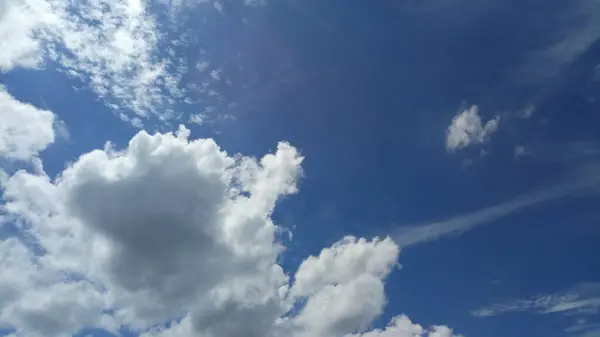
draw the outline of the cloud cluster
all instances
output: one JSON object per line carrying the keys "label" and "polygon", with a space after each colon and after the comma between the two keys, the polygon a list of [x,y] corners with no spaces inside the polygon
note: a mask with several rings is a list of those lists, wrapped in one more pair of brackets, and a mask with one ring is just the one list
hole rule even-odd
{"label": "cloud cluster", "polygon": [[[120,111],[124,119],[148,116],[154,114],[167,119],[171,112],[168,108],[182,95],[179,85],[182,69],[178,69],[179,63],[167,53],[159,56],[158,49],[161,36],[158,31],[155,17],[149,13],[146,2],[135,0],[89,0],[72,2],[63,0],[5,0],[0,6],[0,45],[4,51],[0,57],[0,70],[6,72],[15,67],[40,68],[44,59],[51,59],[69,76],[81,79],[108,105]],[[127,117],[126,111],[134,111],[134,117]]]}
{"label": "cloud cluster", "polygon": [[[213,21],[223,19],[223,15],[240,15],[227,12],[228,6],[260,7],[265,1],[242,1],[226,3],[198,0],[85,0],[79,1],[57,0],[5,0],[0,3],[0,46],[3,51],[0,57],[0,72],[8,72],[16,68],[57,72],[76,80],[93,93],[122,120],[140,128],[149,123],[171,124],[175,120],[203,123],[232,119],[228,112],[235,107],[237,99],[226,94],[246,86],[244,82],[236,83],[218,65],[221,61],[219,46],[207,40],[202,25],[212,26]],[[191,60],[199,49],[202,68],[192,66],[199,60]],[[191,116],[182,116],[187,107],[199,112]],[[198,22],[197,15],[205,18]]]}
{"label": "cloud cluster", "polygon": [[[144,119],[153,118],[163,121],[179,117],[176,107],[181,104],[191,104],[196,101],[188,93],[188,85],[181,82],[188,69],[188,61],[185,54],[175,51],[182,46],[189,45],[193,42],[180,24],[158,19],[161,13],[168,12],[184,5],[180,1],[98,0],[69,1],[65,0],[5,0],[0,3],[0,46],[3,51],[0,57],[0,72],[8,72],[15,68],[39,69],[48,65],[71,77],[79,80],[95,93],[106,105],[117,113],[120,118],[142,128]],[[186,7],[199,5],[207,1],[185,1]],[[209,92],[202,92],[202,96],[209,97]],[[207,74],[204,82],[211,82]]]}
{"label": "cloud cluster", "polygon": [[270,219],[278,200],[297,191],[303,157],[289,143],[279,143],[276,151],[259,159],[226,153],[211,139],[189,140],[189,131],[181,126],[177,133],[149,134],[143,131],[134,136],[125,149],[117,150],[108,142],[105,147],[82,155],[54,179],[41,172],[18,171],[3,182],[6,217],[2,226],[15,226],[15,234],[0,241],[0,328],[13,329],[18,336],[70,336],[84,328],[95,327],[116,333],[120,327],[126,327],[144,336],[274,337],[389,336],[453,336],[451,330],[442,326],[425,329],[402,316],[397,317],[383,330],[369,330],[373,321],[383,312],[386,302],[385,279],[397,264],[399,248],[391,239],[347,237],[304,261],[293,276],[289,274],[277,263],[284,248],[276,239],[277,226]]}
{"label": "cloud cluster", "polygon": [[446,131],[446,147],[447,151],[452,152],[469,146],[473,144],[484,144],[489,138],[498,128],[499,118],[498,116],[484,123],[483,123],[479,114],[477,105],[474,105],[469,108],[464,110],[454,117],[451,124]]}

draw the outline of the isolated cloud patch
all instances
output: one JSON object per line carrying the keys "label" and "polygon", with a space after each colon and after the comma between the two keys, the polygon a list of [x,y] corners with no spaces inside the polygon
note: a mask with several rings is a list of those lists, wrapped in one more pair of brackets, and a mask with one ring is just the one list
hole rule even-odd
{"label": "isolated cloud patch", "polygon": [[499,115],[483,124],[478,111],[478,105],[474,105],[460,113],[454,117],[451,124],[446,131],[446,148],[448,152],[455,152],[455,151],[469,146],[473,144],[482,144],[486,142],[493,133],[497,130],[499,121]]}
{"label": "isolated cloud patch", "polygon": [[[162,122],[181,118],[180,105],[196,105],[208,111],[215,103],[224,104],[218,88],[211,85],[222,77],[220,69],[211,69],[205,74],[195,74],[193,84],[183,81],[185,75],[190,75],[188,53],[180,51],[182,47],[193,50],[211,49],[189,31],[188,20],[181,9],[191,10],[202,4],[204,11],[216,12],[212,6],[203,6],[211,2],[200,0],[185,1],[97,0],[70,1],[66,0],[2,0],[0,4],[0,59],[0,72],[7,72],[16,68],[41,69],[45,65],[83,83],[123,120],[141,129],[146,119]],[[263,1],[246,1],[249,6],[259,5]],[[199,22],[194,20],[192,27],[198,27]],[[165,13],[170,13],[172,21],[165,17]]]}
{"label": "isolated cloud patch", "polygon": [[37,156],[38,153],[44,149],[55,140],[55,135],[53,127],[55,117],[53,113],[49,111],[39,109],[29,104],[23,103],[17,100],[6,92],[5,88],[0,85],[0,156],[12,160],[17,160],[28,161]]}
{"label": "isolated cloud patch", "polygon": [[[369,336],[366,331],[386,305],[385,279],[397,263],[399,248],[390,238],[369,240],[347,237],[304,261],[292,279],[277,262],[284,248],[276,239],[277,227],[270,218],[277,201],[284,196],[296,193],[303,158],[293,146],[280,142],[275,153],[258,158],[226,154],[212,139],[189,140],[189,131],[181,126],[177,133],[149,134],[143,131],[134,136],[124,150],[116,150],[108,143],[105,147],[82,155],[55,178],[19,171],[4,182],[5,210],[15,221],[21,235],[0,241],[1,267],[9,272],[0,277],[4,289],[17,289],[1,295],[0,328],[14,329],[22,336],[69,336],[84,328],[97,327],[110,331],[126,326],[145,336],[269,337],[296,337]],[[430,330],[420,329],[420,335],[394,333],[394,337],[436,336],[441,327]],[[370,334],[403,331],[396,318],[385,331],[374,330]],[[34,239],[34,244],[19,240],[20,236]],[[409,330],[418,328],[409,324]]]}

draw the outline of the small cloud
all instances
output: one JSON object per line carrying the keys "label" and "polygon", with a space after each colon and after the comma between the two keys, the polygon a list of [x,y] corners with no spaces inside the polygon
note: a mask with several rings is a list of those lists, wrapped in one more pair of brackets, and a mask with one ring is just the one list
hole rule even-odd
{"label": "small cloud", "polygon": [[518,117],[520,118],[527,119],[532,117],[535,112],[536,108],[535,105],[531,104],[529,104],[523,109],[518,112]]}
{"label": "small cloud", "polygon": [[206,115],[205,115],[201,113],[196,113],[198,114],[194,114],[189,117],[189,122],[195,124],[199,125],[203,125],[205,123]]}
{"label": "small cloud", "polygon": [[51,144],[55,142],[57,135],[57,122],[56,117],[53,112],[40,109],[30,104],[19,101],[6,91],[6,87],[0,86],[0,157],[8,160],[28,162],[38,157],[38,154],[44,150]]}
{"label": "small cloud", "polygon": [[516,147],[515,145],[514,153],[515,157],[518,157],[523,156],[527,154],[526,149],[525,147],[521,145],[517,145]]}
{"label": "small cloud", "polygon": [[218,1],[216,1],[213,3],[213,7],[219,12],[222,13],[224,9],[222,3]]}
{"label": "small cloud", "polygon": [[244,4],[248,6],[262,6],[266,5],[267,1],[268,0],[244,0]]}
{"label": "small cloud", "polygon": [[208,69],[209,65],[209,62],[202,60],[196,65],[196,69],[197,69],[202,72],[203,72]]}
{"label": "small cloud", "polygon": [[499,121],[499,115],[483,124],[478,112],[478,106],[474,105],[460,113],[454,117],[451,124],[446,131],[446,148],[448,152],[454,152],[459,149],[467,147],[473,144],[482,144],[486,142],[493,133],[497,130]]}
{"label": "small cloud", "polygon": [[65,122],[61,120],[55,120],[53,126],[56,138],[61,139],[66,141],[70,140],[70,134],[68,130],[67,126]]}
{"label": "small cloud", "polygon": [[212,78],[217,81],[219,81],[221,77],[221,72],[218,70],[212,70],[210,74],[211,78]]}

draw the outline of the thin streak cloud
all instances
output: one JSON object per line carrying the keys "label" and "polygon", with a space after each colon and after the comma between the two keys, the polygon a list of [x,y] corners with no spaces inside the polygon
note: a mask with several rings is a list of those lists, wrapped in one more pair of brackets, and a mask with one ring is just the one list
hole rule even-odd
{"label": "thin streak cloud", "polygon": [[599,192],[600,176],[593,174],[572,182],[564,183],[554,187],[538,191],[534,193],[522,195],[509,201],[477,211],[452,217],[441,221],[418,225],[403,226],[396,231],[393,236],[395,240],[401,247],[405,247],[437,240],[453,235],[459,235],[465,232],[484,225],[490,224],[501,219],[524,211],[537,205],[568,197],[577,197],[592,194]]}

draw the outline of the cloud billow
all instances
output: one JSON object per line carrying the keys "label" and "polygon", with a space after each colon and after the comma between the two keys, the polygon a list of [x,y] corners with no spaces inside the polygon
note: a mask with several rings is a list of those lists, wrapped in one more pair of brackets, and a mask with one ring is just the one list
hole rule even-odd
{"label": "cloud billow", "polygon": [[[116,150],[109,142],[105,147],[82,155],[53,180],[44,173],[16,172],[3,183],[6,212],[19,223],[28,224],[21,228],[24,235],[35,238],[38,251],[13,236],[0,243],[1,265],[4,271],[0,283],[11,295],[0,293],[0,327],[16,330],[17,336],[69,336],[85,328],[95,327],[114,332],[125,326],[143,336],[193,336],[230,337],[242,335],[253,337],[276,336],[362,336],[366,337],[453,336],[451,329],[442,326],[426,329],[399,315],[383,330],[369,330],[374,320],[383,312],[386,302],[385,279],[397,264],[399,248],[390,238],[368,240],[349,236],[304,261],[293,278],[276,262],[284,247],[276,239],[277,227],[271,219],[277,200],[284,196],[296,193],[303,158],[292,145],[280,142],[275,152],[259,159],[227,154],[211,139],[189,140],[190,131],[181,126],[177,133],[151,134],[143,131],[134,136],[124,150]],[[294,315],[289,312],[294,307],[299,308]]]}

